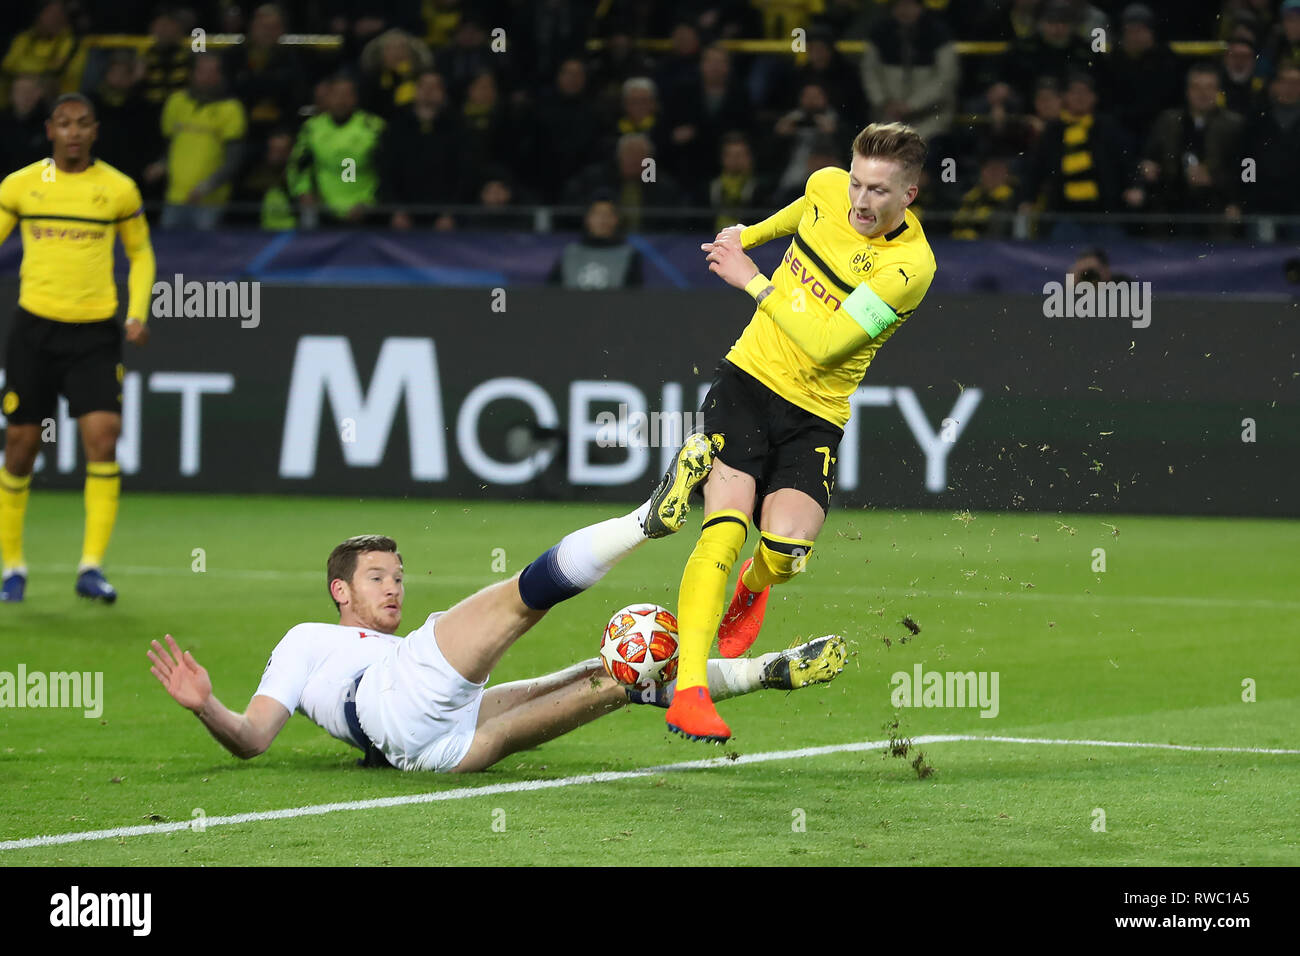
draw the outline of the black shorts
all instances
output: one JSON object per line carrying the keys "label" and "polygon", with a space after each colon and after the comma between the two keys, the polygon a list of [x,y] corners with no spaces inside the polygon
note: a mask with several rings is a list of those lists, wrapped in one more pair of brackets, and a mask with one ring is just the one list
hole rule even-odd
{"label": "black shorts", "polygon": [[5,354],[6,375],[0,407],[10,424],[34,425],[55,416],[59,394],[67,398],[70,417],[77,418],[90,412],[107,411],[121,414],[122,370],[122,329],[113,318],[90,322],[62,322],[38,317],[19,306],[7,339]]}
{"label": "black shorts", "polygon": [[705,433],[722,435],[725,443],[717,458],[725,464],[753,477],[757,484],[756,512],[761,512],[762,501],[768,493],[788,487],[806,493],[828,511],[834,486],[837,450],[844,430],[788,401],[743,370],[724,360],[720,365],[701,409]]}

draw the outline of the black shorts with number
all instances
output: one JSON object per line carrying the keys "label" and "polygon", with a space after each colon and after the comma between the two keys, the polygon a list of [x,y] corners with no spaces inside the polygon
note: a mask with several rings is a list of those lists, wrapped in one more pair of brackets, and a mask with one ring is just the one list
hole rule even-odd
{"label": "black shorts with number", "polygon": [[756,479],[758,512],[766,494],[787,487],[807,493],[827,512],[834,487],[836,454],[844,430],[788,401],[749,374],[724,359],[702,404],[703,430],[709,434],[722,434],[725,443],[717,458],[724,463]]}
{"label": "black shorts with number", "polygon": [[19,307],[7,339],[5,354],[6,375],[0,407],[10,424],[33,425],[55,416],[59,394],[67,398],[70,416],[76,418],[95,410],[121,413],[122,367],[122,329],[113,318],[90,322],[61,322],[39,317]]}

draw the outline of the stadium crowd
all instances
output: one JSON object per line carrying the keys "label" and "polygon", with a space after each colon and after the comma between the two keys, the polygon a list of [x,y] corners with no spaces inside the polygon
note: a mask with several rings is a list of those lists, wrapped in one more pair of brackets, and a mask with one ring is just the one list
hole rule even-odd
{"label": "stadium crowd", "polygon": [[[1098,241],[1121,232],[1231,235],[1244,215],[1300,215],[1300,0],[1181,0],[1176,4],[1110,4],[1073,0],[500,0],[291,0],[274,4],[196,2],[161,8],[149,0],[48,0],[35,6],[7,5],[0,15],[0,153],[6,173],[49,155],[43,123],[55,95],[78,90],[92,98],[100,123],[96,154],[137,180],[164,227],[212,228],[221,223],[260,224],[265,230],[352,223],[407,228],[533,227],[527,206],[587,208],[587,241],[599,247],[623,230],[673,228],[673,210],[708,209],[720,225],[797,198],[810,171],[844,163],[852,136],[869,121],[906,120],[930,140],[930,160],[917,208],[960,238],[1007,235],[1016,213],[1044,216],[1039,234]],[[778,40],[792,52],[731,51],[718,40]],[[1220,41],[1209,57],[1173,53],[1170,40]],[[1120,225],[1097,214],[1150,213],[1160,224]],[[845,55],[836,42],[865,40],[862,54]],[[1003,41],[998,52],[957,46],[980,41]]]}

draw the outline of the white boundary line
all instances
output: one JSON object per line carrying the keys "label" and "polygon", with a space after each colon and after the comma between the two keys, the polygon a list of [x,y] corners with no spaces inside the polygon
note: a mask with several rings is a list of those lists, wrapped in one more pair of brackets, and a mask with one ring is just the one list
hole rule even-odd
{"label": "white boundary line", "polygon": [[[486,796],[628,780],[668,772],[714,768],[877,749],[887,746],[888,741],[879,740],[779,751],[760,752],[736,757],[709,758],[621,772],[606,772],[546,780],[525,781],[476,787],[464,787],[436,792],[324,804],[206,818],[203,822],[204,828],[321,815],[342,811],[388,808]],[[978,742],[1153,749],[1194,752],[1300,755],[1300,749],[1222,747],[1139,742],[945,734],[908,737],[912,745],[954,742]],[[0,842],[0,851],[31,848],[173,832],[192,829],[193,820],[32,837]]]}

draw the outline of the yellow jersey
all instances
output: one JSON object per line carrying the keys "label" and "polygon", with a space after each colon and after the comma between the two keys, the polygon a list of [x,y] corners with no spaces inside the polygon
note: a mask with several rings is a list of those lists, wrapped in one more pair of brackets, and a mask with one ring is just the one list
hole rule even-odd
{"label": "yellow jersey", "polygon": [[119,234],[130,261],[128,317],[146,322],[156,267],[139,191],[132,179],[101,160],[93,160],[85,170],[75,173],[60,171],[48,157],[8,175],[0,184],[0,244],[19,224],[23,245],[18,305],[41,318],[69,322],[96,321],[114,317],[118,306],[117,287],[113,276],[114,244]]}
{"label": "yellow jersey", "polygon": [[[228,143],[244,139],[247,127],[245,111],[239,100],[229,97],[209,102],[200,102],[187,90],[181,89],[171,94],[165,102],[160,122],[163,135],[170,140],[167,163],[169,177],[165,198],[168,203],[186,204],[191,191],[221,168],[225,159],[225,148]],[[226,183],[201,199],[197,205],[210,206],[224,205],[231,192],[230,183]]]}
{"label": "yellow jersey", "polygon": [[849,397],[855,392],[879,348],[918,307],[933,279],[937,265],[919,221],[908,208],[899,227],[876,237],[865,237],[850,224],[849,172],[827,167],[810,175],[803,196],[766,220],[742,230],[741,243],[745,250],[786,234],[794,236],[772,280],[759,273],[745,288],[756,299],[770,283],[776,289],[761,300],[750,322],[725,358],[795,405],[842,428],[850,417]]}

